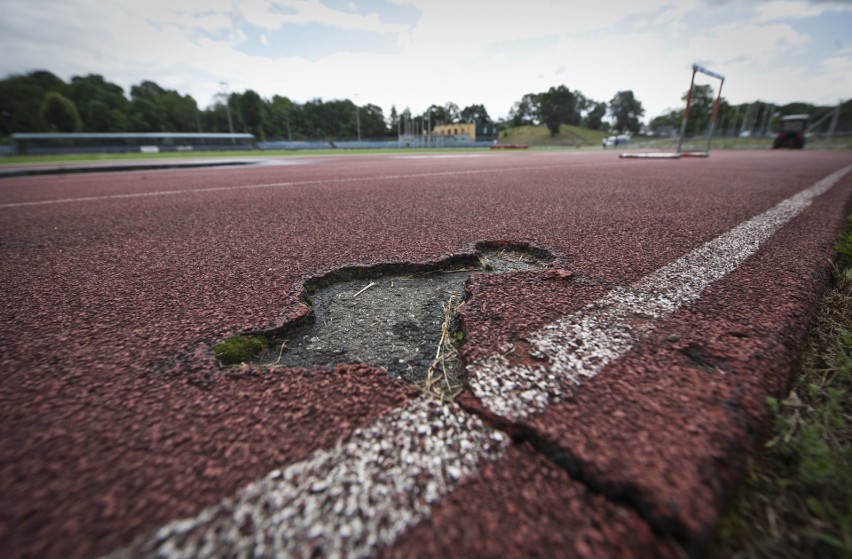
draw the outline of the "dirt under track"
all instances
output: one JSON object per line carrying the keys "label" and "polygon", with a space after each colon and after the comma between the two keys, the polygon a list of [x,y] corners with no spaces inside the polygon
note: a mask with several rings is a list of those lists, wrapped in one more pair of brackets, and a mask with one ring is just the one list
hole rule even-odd
{"label": "dirt under track", "polygon": [[[302,462],[425,396],[370,364],[342,364],[330,370],[218,368],[209,348],[231,334],[285,325],[309,311],[300,301],[304,281],[344,267],[405,263],[424,265],[475,252],[479,242],[531,245],[553,254],[551,269],[472,277],[461,315],[466,340],[460,353],[468,364],[499,354],[525,366],[540,363],[529,350],[529,335],[641,279],[852,163],[850,152],[715,152],[706,160],[621,160],[611,153],[472,153],[460,155],[301,157],[276,165],[0,179],[0,321],[0,547],[8,557],[93,557],[130,545],[141,554],[151,546],[141,540],[174,520],[193,517],[271,472]],[[827,277],[828,261],[852,200],[852,174],[846,175],[772,236],[741,265],[702,292],[699,299],[656,321],[627,352],[539,412],[517,420],[495,412],[468,390],[451,413],[469,415],[507,436],[499,453],[486,452],[475,471],[459,477],[447,466],[447,494],[429,503],[427,514],[367,550],[378,556],[676,556],[676,545],[697,554],[708,538],[765,418],[764,399],[785,387]],[[296,547],[332,554],[316,533]]]}

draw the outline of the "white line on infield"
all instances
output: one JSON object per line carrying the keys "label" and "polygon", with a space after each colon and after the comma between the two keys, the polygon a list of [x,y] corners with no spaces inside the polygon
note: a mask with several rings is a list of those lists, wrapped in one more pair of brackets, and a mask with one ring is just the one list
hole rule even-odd
{"label": "white line on infield", "polygon": [[[456,406],[422,397],[390,413],[327,450],[319,450],[305,460],[275,471],[194,517],[171,522],[152,535],[144,536],[106,556],[112,558],[151,556],[170,558],[234,556],[311,557],[315,551],[326,557],[364,557],[393,542],[408,527],[428,517],[433,506],[452,492],[463,479],[476,475],[481,462],[498,460],[510,444],[507,437]],[[549,360],[549,368],[514,366],[499,354],[471,365],[471,390],[494,412],[515,420],[534,414],[560,398],[563,386],[572,386],[595,375],[630,349],[639,334],[652,328],[652,322],[697,299],[705,288],[734,270],[768,238],[852,170],[852,164],[645,277],[628,288],[617,288],[582,312],[560,319],[529,336],[536,351]]]}

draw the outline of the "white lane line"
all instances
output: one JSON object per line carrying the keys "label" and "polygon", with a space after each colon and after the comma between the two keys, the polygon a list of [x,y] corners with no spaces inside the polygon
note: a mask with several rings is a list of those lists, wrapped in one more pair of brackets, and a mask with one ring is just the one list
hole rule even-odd
{"label": "white lane line", "polygon": [[513,365],[502,355],[493,355],[469,366],[471,391],[493,412],[515,422],[536,413],[563,397],[563,389],[596,375],[611,362],[626,353],[640,336],[651,328],[653,322],[696,300],[704,289],[736,269],[774,233],[808,207],[814,198],[826,192],[852,169],[850,164],[770,209],[697,248],[691,252],[641,279],[632,286],[615,289],[585,309],[548,325],[529,336],[534,355],[546,359],[546,363],[537,366]]}
{"label": "white lane line", "polygon": [[[275,471],[243,488],[238,494],[192,517],[168,523],[152,535],[140,537],[129,546],[109,554],[109,558],[152,556],[167,558],[237,556],[310,557],[316,551],[327,557],[366,557],[381,546],[391,545],[404,530],[429,516],[432,507],[453,491],[463,479],[476,475],[482,462],[498,460],[510,443],[506,436],[455,405],[446,405],[424,397],[388,414],[329,449],[315,452],[310,458]],[[471,389],[492,411],[515,420],[539,412],[562,395],[563,388],[593,376],[631,348],[638,334],[649,329],[654,321],[697,299],[706,287],[734,270],[769,237],[852,170],[852,164],[644,278],[629,288],[616,289],[584,311],[550,324],[530,336],[536,350],[549,360],[549,368],[512,365],[499,354],[471,365]]]}
{"label": "white lane line", "polygon": [[129,199],[201,193],[280,188],[319,185],[355,183],[394,180],[402,180],[451,176],[476,175],[511,172],[516,171],[541,170],[564,167],[564,165],[555,165],[541,166],[535,166],[504,168],[490,168],[474,170],[420,173],[391,175],[379,175],[367,177],[336,178],[257,184],[215,187],[180,190],[169,190],[107,195],[20,202],[0,204],[0,209],[99,201]]}
{"label": "white lane line", "polygon": [[473,158],[489,157],[492,154],[483,153],[478,154],[445,154],[423,155],[413,155],[393,156],[394,159],[450,159]]}
{"label": "white lane line", "polygon": [[448,495],[465,478],[475,475],[482,460],[493,461],[505,452],[510,440],[502,432],[484,426],[477,417],[467,414],[455,405],[446,405],[424,396],[390,413],[328,450],[317,451],[310,458],[273,472],[243,488],[235,497],[203,510],[198,516],[168,523],[152,535],[138,539],[126,548],[112,552],[107,557],[114,559],[145,556],[167,559],[230,557],[364,557],[373,553],[377,547],[390,544],[408,527],[427,517],[432,506]]}

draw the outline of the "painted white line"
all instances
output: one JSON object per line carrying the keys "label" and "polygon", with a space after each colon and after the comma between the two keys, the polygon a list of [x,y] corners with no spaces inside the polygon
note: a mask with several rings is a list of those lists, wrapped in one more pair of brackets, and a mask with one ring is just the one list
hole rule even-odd
{"label": "painted white line", "polygon": [[482,153],[477,154],[445,154],[423,155],[415,155],[393,156],[394,159],[450,159],[473,158],[489,157],[491,154]]}
{"label": "painted white line", "polygon": [[546,364],[535,366],[513,365],[503,356],[495,355],[469,365],[471,391],[494,413],[516,421],[538,412],[551,403],[561,399],[564,387],[579,384],[585,379],[594,377],[607,365],[627,352],[639,337],[649,330],[655,321],[698,299],[703,290],[736,269],[774,233],[808,207],[814,198],[824,193],[852,170],[851,164],[770,209],[710,241],[675,261],[644,277],[630,287],[615,289],[583,310],[548,325],[528,337],[535,355],[546,360]]}
{"label": "painted white line", "polygon": [[112,552],[107,557],[114,559],[145,556],[165,559],[231,557],[364,557],[372,554],[378,546],[392,544],[405,529],[427,517],[432,506],[448,495],[465,478],[476,475],[482,460],[493,461],[505,452],[510,440],[502,432],[486,427],[475,417],[465,413],[455,405],[446,405],[425,396],[411,402],[407,407],[395,410],[328,450],[317,451],[306,460],[275,471],[243,488],[235,497],[203,510],[197,516],[168,523],[152,535],[138,539],[126,548]]}
{"label": "painted white line", "polygon": [[215,187],[179,190],[167,190],[71,198],[56,199],[0,204],[0,209],[100,201],[130,199],[193,194],[200,193],[254,190],[319,185],[356,183],[453,176],[476,175],[517,171],[540,170],[563,167],[562,165],[540,166],[534,166],[503,168],[490,168],[474,170],[437,172],[391,175],[380,175],[365,177],[317,179],[313,180],[230,186]]}
{"label": "painted white line", "polygon": [[[167,558],[237,556],[324,557],[364,557],[393,542],[404,530],[429,516],[432,507],[449,494],[466,478],[476,475],[482,462],[498,460],[510,443],[506,436],[455,405],[446,405],[424,397],[390,413],[327,450],[316,451],[310,458],[273,472],[194,517],[171,522],[149,536],[143,536],[106,557],[117,558],[152,556]],[[492,411],[514,420],[537,413],[561,398],[564,389],[595,375],[631,348],[638,336],[652,327],[652,322],[697,299],[706,287],[734,270],[768,238],[852,170],[852,164],[636,282],[632,287],[616,289],[582,312],[560,319],[529,336],[534,348],[548,363],[533,367],[513,365],[499,354],[471,365],[471,389]]]}

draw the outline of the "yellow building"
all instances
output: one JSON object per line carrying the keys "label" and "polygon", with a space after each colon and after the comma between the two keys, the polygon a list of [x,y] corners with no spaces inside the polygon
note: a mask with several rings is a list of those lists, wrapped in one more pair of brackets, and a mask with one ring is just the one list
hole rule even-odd
{"label": "yellow building", "polygon": [[455,123],[451,124],[437,125],[433,130],[433,135],[438,136],[451,136],[455,137],[462,136],[467,136],[473,142],[479,140],[491,140],[497,138],[497,125],[492,123],[482,123],[478,124],[472,123]]}

